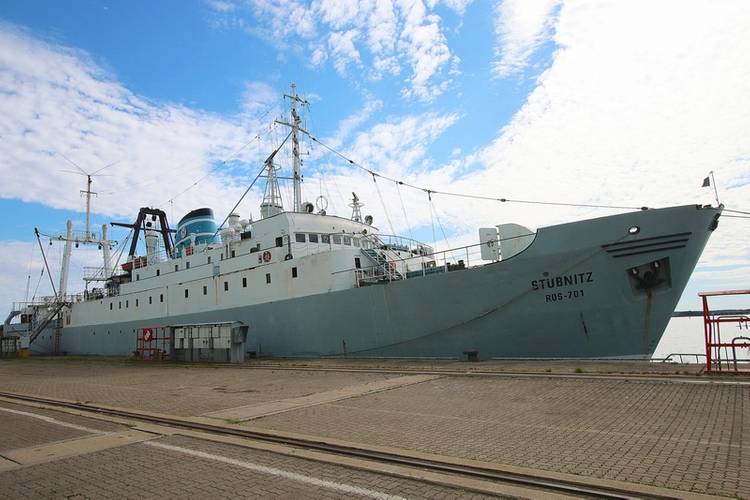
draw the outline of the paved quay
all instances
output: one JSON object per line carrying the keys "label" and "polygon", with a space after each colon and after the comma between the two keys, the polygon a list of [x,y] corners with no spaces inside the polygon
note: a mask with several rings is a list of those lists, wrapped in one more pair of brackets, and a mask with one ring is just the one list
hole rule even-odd
{"label": "paved quay", "polygon": [[[503,466],[672,488],[677,497],[697,493],[750,499],[750,382],[746,379],[699,376],[700,366],[644,363],[494,361],[462,364],[450,361],[317,360],[261,361],[235,367],[135,363],[121,360],[31,358],[0,363],[0,390],[191,417],[255,429],[312,436],[364,445],[400,449]],[[22,428],[16,414],[0,411],[0,418],[17,419],[8,424]],[[178,453],[166,447],[137,453]],[[153,446],[136,443],[117,448],[124,450]],[[106,449],[95,453],[121,453]]]}
{"label": "paved quay", "polygon": [[[58,432],[38,437],[37,446],[24,449],[8,449],[8,440],[3,440],[2,461],[0,465],[0,498],[76,498],[296,498],[330,499],[339,498],[376,498],[394,500],[405,498],[485,499],[493,497],[452,488],[272,453],[182,436],[161,436],[133,431],[129,440],[117,440],[121,433],[111,427],[106,431],[92,419],[74,418],[59,412],[25,408],[25,414],[41,416],[45,419],[30,417],[24,430],[34,432],[48,426],[58,426]],[[110,441],[95,448],[88,447],[91,438],[64,434],[65,425],[91,424],[96,425],[90,432]],[[6,429],[14,424],[7,416],[16,406],[3,401],[0,405],[0,424]],[[71,451],[65,455],[50,453],[62,448]]]}

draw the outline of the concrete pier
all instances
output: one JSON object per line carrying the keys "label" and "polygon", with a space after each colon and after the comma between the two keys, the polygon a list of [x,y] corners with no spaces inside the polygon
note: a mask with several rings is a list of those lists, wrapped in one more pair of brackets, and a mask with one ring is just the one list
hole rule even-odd
{"label": "concrete pier", "polygon": [[[710,495],[750,498],[750,379],[700,376],[700,366],[632,362],[534,361],[462,363],[449,361],[372,360],[261,360],[236,366],[217,366],[135,362],[112,359],[59,359],[8,360],[0,364],[0,391],[43,396],[187,418],[288,435],[292,434],[486,465],[518,471],[672,490],[675,496]],[[242,453],[228,444],[209,443],[182,435],[163,435],[157,439],[132,426],[71,415],[0,399],[0,496],[47,496],[51,491],[77,493],[77,485],[86,484],[79,494],[91,496],[125,496],[136,487],[147,496],[181,496],[195,490],[206,496],[260,496],[347,497],[380,494],[407,497],[470,497],[478,491],[401,478],[257,451]],[[156,463],[160,471],[148,471]]]}

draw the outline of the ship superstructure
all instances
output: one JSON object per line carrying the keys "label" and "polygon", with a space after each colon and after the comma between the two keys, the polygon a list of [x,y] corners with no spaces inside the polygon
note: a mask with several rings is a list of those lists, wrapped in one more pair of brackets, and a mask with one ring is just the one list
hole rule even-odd
{"label": "ship superstructure", "polygon": [[[290,121],[281,123],[289,128],[292,153],[293,206],[284,210],[274,150],[262,166],[266,186],[257,221],[234,212],[218,223],[211,208],[192,209],[172,230],[163,211],[144,206],[133,224],[121,224],[134,230],[127,259],[116,272],[111,265],[105,233],[98,241],[106,250],[101,282],[81,295],[69,296],[64,292],[51,302],[17,308],[35,351],[126,355],[135,351],[143,333],[153,328],[173,328],[172,343],[184,344],[186,325],[231,324],[246,327],[240,349],[248,356],[318,356],[461,357],[469,353],[483,357],[648,357],[654,350],[711,232],[715,229],[722,209],[692,205],[634,212],[532,230],[512,223],[481,229],[479,244],[437,252],[429,245],[404,237],[382,234],[361,211],[362,203],[353,192],[350,218],[327,214],[324,198],[315,203],[303,201],[299,135],[303,132],[297,106],[305,103],[292,86]],[[136,255],[141,235],[146,255]],[[8,320],[6,330],[23,330]],[[202,347],[218,345],[206,340]],[[67,241],[74,241],[69,228]]]}

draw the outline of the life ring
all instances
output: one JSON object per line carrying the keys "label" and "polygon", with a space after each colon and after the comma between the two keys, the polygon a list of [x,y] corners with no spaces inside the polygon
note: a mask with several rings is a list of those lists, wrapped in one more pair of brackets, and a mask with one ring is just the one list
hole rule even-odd
{"label": "life ring", "polygon": [[153,333],[151,328],[144,328],[143,333],[143,338],[145,342],[151,342],[153,339]]}
{"label": "life ring", "polygon": [[268,262],[271,260],[271,252],[269,251],[264,251],[262,255],[263,261],[267,263]]}
{"label": "life ring", "polygon": [[389,269],[392,271],[394,271],[396,269],[396,265],[395,261],[389,261],[388,264]]}

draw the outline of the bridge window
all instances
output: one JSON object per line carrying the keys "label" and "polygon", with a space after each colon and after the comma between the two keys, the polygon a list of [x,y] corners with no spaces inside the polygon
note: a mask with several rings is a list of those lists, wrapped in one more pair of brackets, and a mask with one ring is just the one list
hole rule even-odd
{"label": "bridge window", "polygon": [[361,267],[361,262],[359,257],[355,257],[354,260],[356,269],[360,269]]}
{"label": "bridge window", "polygon": [[305,243],[306,241],[306,235],[303,233],[295,233],[295,236],[296,242],[301,243]]}
{"label": "bridge window", "polygon": [[228,281],[225,281],[224,284],[224,290],[225,292],[229,290],[229,286]]}
{"label": "bridge window", "polygon": [[113,304],[112,302],[108,305],[110,305],[110,310],[113,310]]}
{"label": "bridge window", "polygon": [[351,246],[351,237],[347,236],[344,236],[343,239],[343,244],[346,245]]}
{"label": "bridge window", "polygon": [[190,290],[186,289],[184,291],[184,297],[187,298],[189,297],[189,291]]}
{"label": "bridge window", "polygon": [[281,236],[277,237],[276,236],[275,243],[276,247],[282,247],[283,245],[283,237]]}
{"label": "bridge window", "polygon": [[189,269],[190,267],[190,262],[188,261],[186,261],[185,266],[186,269]]}
{"label": "bridge window", "polygon": [[271,283],[271,275],[270,273],[266,273],[266,283],[269,284]]}
{"label": "bridge window", "polygon": [[149,296],[149,304],[152,304],[152,296]]}
{"label": "bridge window", "polygon": [[118,301],[118,309],[121,309],[122,308],[122,304],[121,301]]}
{"label": "bridge window", "polygon": [[156,276],[160,276],[160,269],[156,269]]}
{"label": "bridge window", "polygon": [[309,242],[312,243],[318,243],[319,240],[318,235],[319,234],[314,234],[312,233],[308,235]]}
{"label": "bridge window", "polygon": [[292,278],[297,278],[298,276],[298,272],[297,267],[292,267]]}
{"label": "bridge window", "polygon": [[322,235],[321,234],[322,242],[322,243],[329,244],[330,242],[330,236],[326,234]]}
{"label": "bridge window", "polygon": [[242,287],[245,288],[247,287],[247,279],[248,278],[244,277],[242,279]]}
{"label": "bridge window", "polygon": [[358,238],[353,238],[353,245],[356,247],[360,247],[360,242]]}
{"label": "bridge window", "polygon": [[333,235],[332,238],[332,242],[335,244],[341,244],[341,236],[337,235]]}
{"label": "bridge window", "polygon": [[203,295],[207,295],[207,286],[204,285],[203,288]]}
{"label": "bridge window", "polygon": [[163,303],[164,301],[164,299],[163,294],[160,294],[160,303]]}

